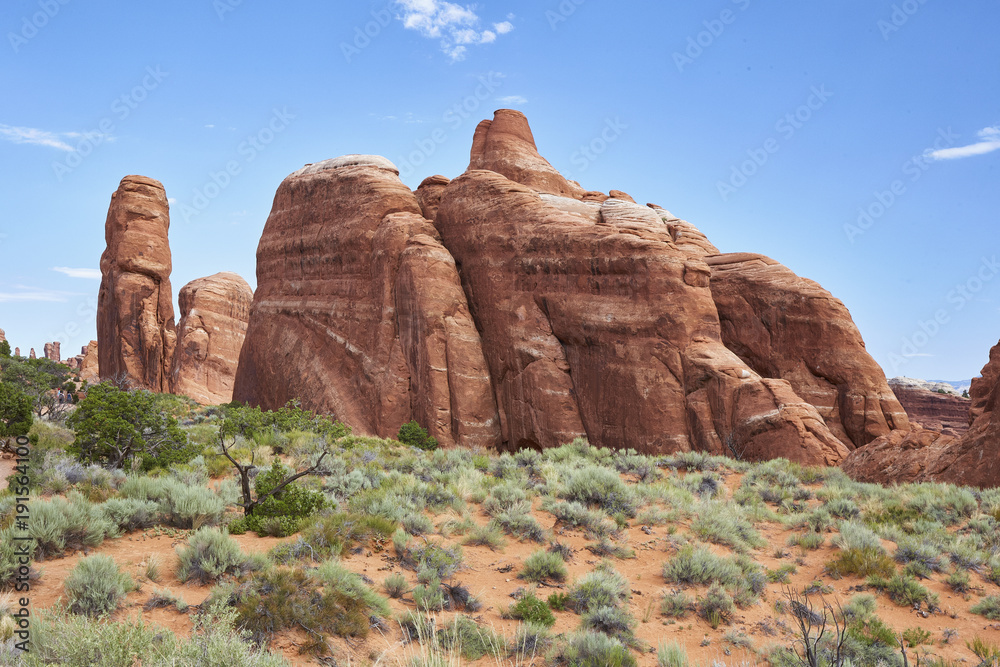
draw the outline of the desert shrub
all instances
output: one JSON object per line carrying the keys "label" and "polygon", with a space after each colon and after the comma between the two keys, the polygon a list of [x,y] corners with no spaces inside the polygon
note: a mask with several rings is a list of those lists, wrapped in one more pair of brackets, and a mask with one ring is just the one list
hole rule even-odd
{"label": "desert shrub", "polygon": [[628,580],[609,566],[602,563],[593,571],[580,578],[571,588],[569,592],[569,606],[576,612],[581,614],[602,607],[618,607],[630,598],[631,590]]}
{"label": "desert shrub", "polygon": [[790,579],[790,575],[795,573],[797,569],[795,565],[791,564],[785,564],[774,570],[768,570],[766,574],[768,581],[772,583],[788,583]]}
{"label": "desert shrub", "polygon": [[662,573],[665,580],[674,583],[702,585],[717,583],[727,586],[734,584],[744,575],[739,566],[731,560],[717,556],[706,548],[701,546],[685,545],[674,557],[664,563]]}
{"label": "desert shrub", "polygon": [[570,473],[561,494],[564,498],[600,508],[613,515],[620,513],[633,518],[637,508],[637,499],[615,470],[594,466],[588,466]]}
{"label": "desert shrub", "polygon": [[316,641],[310,646],[305,649],[322,650],[326,644],[319,635],[327,633],[343,637],[366,637],[369,631],[371,615],[381,613],[379,609],[369,606],[369,597],[350,584],[344,588],[334,585],[328,585],[319,590],[321,582],[302,569],[272,568],[257,573],[246,583],[232,590],[224,601],[236,610],[237,628],[248,633],[251,639],[262,644],[270,640],[276,633],[292,628],[305,629]]}
{"label": "desert shrub", "polygon": [[942,571],[941,552],[936,546],[926,541],[915,538],[908,538],[898,543],[894,556],[896,561],[904,564],[919,563],[923,570],[938,572]]}
{"label": "desert shrub", "polygon": [[983,597],[976,605],[970,608],[970,611],[983,616],[990,620],[1000,620],[1000,596],[994,595]]}
{"label": "desert shrub", "polygon": [[913,627],[905,630],[902,634],[902,639],[909,647],[914,648],[924,644],[930,643],[931,633],[921,628]]}
{"label": "desert shrub", "polygon": [[886,593],[897,605],[906,606],[925,603],[930,607],[935,607],[937,603],[937,596],[931,593],[914,579],[904,574],[897,574],[888,579],[874,575],[867,578],[866,583],[869,587]]}
{"label": "desert shrub", "polygon": [[824,508],[833,516],[839,519],[852,519],[860,516],[860,510],[857,504],[849,498],[844,497],[831,500],[824,505]]}
{"label": "desert shrub", "polygon": [[446,601],[444,593],[442,589],[440,580],[432,579],[415,587],[412,592],[413,599],[419,610],[427,611],[438,611],[443,610],[446,606]]}
{"label": "desert shrub", "polygon": [[313,559],[319,561],[332,556],[338,556],[359,544],[371,545],[375,551],[380,551],[384,542],[391,537],[398,527],[395,521],[376,515],[361,515],[349,513],[334,513],[317,515],[306,519],[301,528],[301,539],[309,548]]}
{"label": "desert shrub", "polygon": [[404,529],[413,536],[420,536],[434,532],[434,525],[430,518],[421,513],[411,513],[403,517],[401,524]]}
{"label": "desert shrub", "polygon": [[246,564],[247,559],[236,542],[227,533],[214,528],[205,527],[198,530],[189,537],[187,546],[177,549],[179,564],[177,572],[178,579],[185,582],[194,579],[204,584],[215,580],[224,574],[236,572]]}
{"label": "desert shrub", "polygon": [[874,614],[877,609],[877,602],[874,596],[870,594],[865,593],[853,596],[843,608],[843,614],[848,622],[859,621],[865,620]]}
{"label": "desert shrub", "polygon": [[862,523],[850,520],[848,521],[841,521],[838,525],[839,534],[834,539],[835,545],[845,551],[853,549],[864,551],[865,549],[883,551],[881,541],[876,533]]}
{"label": "desert shrub", "polygon": [[527,494],[521,486],[511,482],[502,482],[492,488],[482,504],[484,511],[491,516],[496,516],[504,512],[516,509],[519,513],[530,512],[531,505],[527,498]]}
{"label": "desert shrub", "polygon": [[811,532],[807,532],[799,535],[792,535],[787,542],[789,546],[797,546],[804,550],[815,550],[821,548],[825,542],[825,536],[819,533]]}
{"label": "desert shrub", "polygon": [[438,643],[443,649],[458,652],[466,661],[475,661],[487,655],[501,656],[507,654],[507,646],[505,638],[489,628],[483,627],[467,616],[458,615],[451,622],[438,630],[436,636]]}
{"label": "desert shrub", "polygon": [[525,622],[546,627],[550,627],[555,624],[555,618],[546,603],[539,599],[532,592],[526,592],[519,599],[506,610],[505,615],[510,618],[521,620]]}
{"label": "desert shrub", "polygon": [[689,667],[690,663],[686,649],[678,642],[674,641],[669,644],[661,642],[657,651],[657,667]]}
{"label": "desert shrub", "polygon": [[412,541],[397,540],[394,534],[394,545],[403,565],[418,572],[421,578],[433,577],[439,580],[445,580],[453,576],[457,571],[463,567],[463,556],[461,548],[457,545],[449,546],[441,543],[424,541],[420,544],[413,545]]}
{"label": "desert shrub", "polygon": [[946,580],[947,585],[954,591],[958,593],[963,594],[970,590],[970,576],[967,571],[957,570],[949,575]]}
{"label": "desert shrub", "polygon": [[986,563],[987,559],[985,555],[973,547],[966,545],[959,545],[953,549],[949,554],[949,559],[955,567],[967,570],[978,570]]}
{"label": "desert shrub", "polygon": [[484,526],[476,526],[471,529],[463,543],[468,546],[485,546],[494,551],[502,550],[505,544],[505,540],[501,531],[496,524],[491,523]]}
{"label": "desert shrub", "polygon": [[546,627],[527,622],[519,625],[510,646],[510,651],[515,660],[515,664],[530,663],[534,657],[544,652],[551,644],[551,638]]}
{"label": "desert shrub", "polygon": [[616,639],[599,632],[591,631],[585,631],[570,635],[565,644],[561,645],[550,654],[550,660],[557,664],[564,664],[576,667],[636,667],[637,661],[626,646]]}
{"label": "desert shrub", "polygon": [[721,623],[731,623],[736,608],[733,599],[723,587],[716,583],[711,586],[704,596],[697,601],[696,606],[698,614],[704,618],[714,629]]}
{"label": "desert shrub", "polygon": [[378,594],[366,584],[360,575],[347,569],[335,560],[329,560],[321,565],[315,573],[326,592],[335,591],[340,599],[353,599],[367,607],[369,616],[390,617],[391,610],[386,599]]}
{"label": "desert shrub", "polygon": [[522,570],[518,577],[533,582],[555,581],[559,582],[564,581],[567,575],[566,565],[561,555],[549,551],[541,550],[535,552],[524,561]]}
{"label": "desert shrub", "polygon": [[35,539],[38,555],[42,558],[61,555],[67,550],[99,546],[106,537],[117,535],[117,526],[107,519],[98,506],[91,503],[75,492],[71,492],[67,500],[57,497],[45,502],[32,502],[30,512],[29,535]]}
{"label": "desert shrub", "polygon": [[423,428],[415,421],[411,421],[401,426],[397,435],[397,440],[407,445],[426,451],[432,451],[438,449],[438,442],[434,437],[430,436],[427,430]]}
{"label": "desert shrub", "polygon": [[967,647],[972,651],[975,656],[981,660],[980,666],[990,667],[1000,661],[1000,646],[976,636],[972,641],[966,642]]}
{"label": "desert shrub", "polygon": [[591,536],[598,537],[606,537],[617,530],[617,525],[602,510],[592,510],[580,502],[572,501],[557,501],[547,498],[542,504],[542,508],[555,516],[557,520],[568,527],[581,528]]}
{"label": "desert shrub", "polygon": [[844,647],[844,654],[856,665],[900,665],[898,639],[894,630],[888,626],[878,616],[870,615],[863,619],[849,621]]}
{"label": "desert shrub", "polygon": [[0,590],[14,588],[19,578],[31,575],[31,567],[20,562],[22,558],[27,558],[29,562],[34,558],[36,547],[35,541],[30,539],[16,539],[27,537],[26,532],[10,528],[0,529]]}
{"label": "desert shrub", "polygon": [[897,570],[892,558],[881,549],[857,549],[851,548],[840,552],[826,564],[825,571],[831,576],[838,579],[847,575],[852,575],[864,578],[873,575],[887,578],[893,576]]}
{"label": "desert shrub", "polygon": [[533,516],[528,511],[520,512],[515,508],[500,513],[491,520],[491,525],[501,528],[505,533],[522,540],[528,540],[540,543],[546,541],[546,532]]}
{"label": "desert shrub", "polygon": [[388,596],[394,599],[401,598],[405,593],[409,591],[409,585],[404,575],[400,573],[395,573],[387,576],[383,583],[383,588]]}
{"label": "desert shrub", "polygon": [[660,605],[660,610],[663,615],[673,618],[683,618],[694,609],[694,600],[681,590],[675,590],[664,594],[663,598]]}
{"label": "desert shrub", "polygon": [[564,611],[570,606],[571,602],[569,594],[565,593],[557,592],[549,595],[546,601],[551,610],[558,611]]}
{"label": "desert shrub", "polygon": [[580,627],[585,630],[594,630],[619,639],[628,644],[635,643],[634,632],[636,621],[626,610],[619,607],[599,607],[583,614]]}
{"label": "desert shrub", "polygon": [[691,525],[692,532],[706,540],[742,551],[767,545],[748,519],[744,516],[742,508],[737,505],[711,502],[703,504],[695,510],[695,517]]}
{"label": "desert shrub", "polygon": [[159,506],[156,502],[140,500],[132,498],[112,498],[101,504],[100,508],[107,519],[117,527],[119,532],[129,532],[147,528],[155,524],[159,510]]}
{"label": "desert shrub", "polygon": [[122,485],[119,490],[120,497],[157,502],[166,522],[180,528],[196,528],[218,524],[225,509],[225,502],[215,493],[202,485],[188,485],[170,477],[161,477],[157,478],[130,476]]}
{"label": "desert shrub", "polygon": [[121,571],[111,557],[106,555],[93,555],[80,560],[65,580],[64,585],[69,602],[69,609],[74,613],[95,617],[109,614],[116,610],[120,602],[135,587],[131,577]]}
{"label": "desert shrub", "polygon": [[617,544],[606,538],[602,538],[596,543],[587,545],[586,549],[592,553],[600,557],[612,557],[620,559],[631,559],[636,557],[635,551],[626,544]]}

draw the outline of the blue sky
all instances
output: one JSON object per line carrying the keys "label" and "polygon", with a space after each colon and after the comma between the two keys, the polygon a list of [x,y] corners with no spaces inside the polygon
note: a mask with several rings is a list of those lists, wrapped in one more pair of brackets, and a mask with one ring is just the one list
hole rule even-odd
{"label": "blue sky", "polygon": [[96,335],[95,316],[104,223],[110,196],[124,175],[141,174],[160,179],[172,201],[173,294],[190,280],[224,270],[237,271],[255,285],[255,249],[279,181],[304,164],[348,153],[382,154],[397,163],[411,188],[435,172],[454,178],[466,168],[474,127],[500,106],[527,113],[543,156],[590,190],[624,189],[641,202],[654,202],[699,226],[722,251],[761,252],[820,283],[848,305],[873,355],[890,375],[956,380],[976,376],[1000,336],[1000,250],[996,231],[1000,172],[1000,5],[984,0],[845,0],[835,3],[767,3],[760,0],[618,3],[596,0],[454,3],[431,0],[268,3],[250,0],[208,0],[87,3],[80,0],[8,0],[0,10],[0,169],[0,327],[22,352],[56,338],[70,355]]}

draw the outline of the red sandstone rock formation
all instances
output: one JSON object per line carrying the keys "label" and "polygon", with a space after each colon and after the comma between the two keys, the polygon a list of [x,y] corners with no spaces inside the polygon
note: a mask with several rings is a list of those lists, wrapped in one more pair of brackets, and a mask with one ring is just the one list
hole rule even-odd
{"label": "red sandstone rock formation", "polygon": [[813,281],[801,278],[784,266],[763,255],[737,253],[705,257],[712,270],[712,294],[719,314],[724,344],[763,377],[788,379],[795,393],[817,408],[831,431],[851,450],[893,430],[908,428],[907,416],[887,383],[881,368],[866,351],[860,334],[844,304]]}
{"label": "red sandstone rock formation", "polygon": [[[306,407],[333,414],[362,432],[390,435],[414,417],[444,444],[549,447],[585,435],[593,444],[661,452],[696,449],[760,460],[781,456],[807,464],[836,464],[853,448],[908,422],[878,366],[869,357],[845,307],[815,284],[760,256],[723,256],[697,228],[654,205],[640,206],[623,191],[589,192],[562,177],[538,152],[525,117],[503,109],[476,129],[468,172],[453,181],[434,175],[410,193],[385,158],[349,156],[305,167],[282,182],[258,248],[258,283],[235,383],[234,398],[272,408],[298,397]],[[813,322],[830,340],[802,337]],[[754,340],[740,342],[739,323],[746,323]],[[760,291],[737,299],[737,290]]]}
{"label": "red sandstone rock formation", "polygon": [[43,350],[44,357],[57,363],[61,361],[60,344],[59,342],[53,342],[49,343],[44,343]]}
{"label": "red sandstone rock formation", "polygon": [[760,459],[782,456],[807,463],[835,463],[848,451],[829,431],[814,408],[796,396],[786,381],[761,378],[723,345],[709,283],[710,267],[675,247],[666,225],[652,209],[619,199],[589,203],[543,194],[492,171],[470,170],[447,186],[435,221],[444,242],[460,265],[463,285],[483,341],[494,383],[504,443],[509,447],[550,447],[582,435],[595,444],[657,453],[696,449]]}
{"label": "red sandstone rock formation", "polygon": [[916,424],[926,429],[940,432],[945,435],[960,436],[968,430],[970,418],[970,400],[953,393],[941,393],[928,389],[924,385],[929,384],[918,381],[911,381],[907,378],[892,378],[887,382],[909,417],[911,424]]}
{"label": "red sandstone rock formation", "polygon": [[477,127],[473,140],[469,170],[490,170],[503,175],[513,181],[521,183],[541,192],[582,199],[585,192],[579,185],[569,182],[538,153],[534,139],[526,118],[520,111],[506,109],[496,111],[493,120],[484,120]]}
{"label": "red sandstone rock formation", "polygon": [[14,355],[18,357],[20,357],[20,351],[19,347],[15,347]]}
{"label": "red sandstone rock formation", "polygon": [[273,409],[296,397],[305,407],[333,415],[362,432],[393,436],[402,424],[414,418],[444,445],[489,446],[499,445],[499,423],[479,336],[466,305],[453,258],[442,245],[435,227],[423,217],[418,198],[403,185],[394,166],[383,157],[349,156],[307,166],[287,177],[280,186],[258,248],[257,286],[235,382],[234,399]]}
{"label": "red sandstone rock formation", "polygon": [[994,487],[1000,485],[1000,383],[1000,343],[990,351],[990,360],[982,370],[981,377],[974,380],[970,391],[971,405],[969,430],[959,438],[920,429],[893,432],[852,453],[842,464],[843,469],[852,477],[859,480],[886,483],[910,481],[936,481],[983,487]]}
{"label": "red sandstone rock formation", "polygon": [[0,343],[6,341],[5,333],[3,329],[0,329]]}
{"label": "red sandstone rock formation", "polygon": [[175,393],[188,396],[201,404],[214,405],[231,402],[240,350],[243,344],[253,296],[253,291],[244,279],[235,273],[224,272],[190,282],[182,288],[179,295],[180,319],[177,326],[177,342],[173,364],[172,389]]}
{"label": "red sandstone rock formation", "polygon": [[112,197],[105,228],[107,247],[101,258],[102,281],[99,294],[97,323],[100,361],[100,377],[106,379],[125,375],[135,386],[159,392],[170,392],[170,374],[175,342],[174,316],[170,283],[171,259],[167,236],[169,225],[168,203],[162,183],[140,176],[126,176]]}
{"label": "red sandstone rock formation", "polygon": [[37,358],[36,355],[34,348],[31,348],[30,351],[29,355],[29,359],[35,359]]}
{"label": "red sandstone rock formation", "polygon": [[81,381],[85,381],[91,384],[100,383],[99,370],[99,364],[98,341],[93,340],[87,345],[82,348],[82,358],[79,371]]}

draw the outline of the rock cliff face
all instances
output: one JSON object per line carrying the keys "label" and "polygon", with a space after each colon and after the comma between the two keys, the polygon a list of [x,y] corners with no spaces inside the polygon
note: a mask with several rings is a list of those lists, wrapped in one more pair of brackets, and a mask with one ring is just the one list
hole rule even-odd
{"label": "rock cliff face", "polygon": [[201,404],[214,405],[231,402],[238,360],[245,336],[253,292],[245,280],[235,273],[224,272],[190,282],[182,288],[179,295],[180,319],[177,328],[177,340],[172,372],[172,392],[190,397]]}
{"label": "rock cliff face", "polygon": [[[781,456],[807,464],[837,464],[855,447],[907,424],[906,416],[865,347],[844,306],[819,287],[763,256],[722,255],[697,228],[655,205],[641,206],[623,191],[589,192],[562,177],[538,152],[526,119],[517,111],[502,110],[476,129],[468,172],[453,181],[434,175],[410,193],[385,158],[349,156],[305,167],[282,182],[258,248],[258,281],[233,397],[272,409],[299,397],[308,408],[331,413],[363,432],[390,435],[413,417],[445,444],[550,447],[583,435],[596,445],[664,452],[695,449],[759,460]],[[802,339],[811,324],[822,332]],[[738,333],[746,326],[751,340],[743,341]]]}
{"label": "rock cliff face", "polygon": [[80,364],[79,373],[81,381],[86,381],[91,384],[100,383],[99,368],[99,364],[98,341],[93,340],[81,350],[83,357]]}
{"label": "rock cliff face", "polygon": [[960,436],[968,430],[970,417],[970,399],[964,398],[954,393],[941,393],[928,389],[923,385],[930,384],[903,378],[893,378],[888,381],[890,387],[909,417],[911,423],[933,431],[938,431],[945,435]]}
{"label": "rock cliff face", "polygon": [[107,247],[101,258],[102,281],[99,293],[97,322],[100,378],[127,376],[134,386],[160,392],[170,392],[170,374],[176,338],[170,281],[171,259],[167,236],[169,225],[168,203],[162,183],[142,176],[126,176],[112,197],[105,227]]}
{"label": "rock cliff face", "polygon": [[867,446],[852,453],[843,464],[844,470],[855,479],[883,483],[914,481],[948,482],[983,487],[1000,486],[1000,383],[1000,343],[990,351],[990,360],[982,370],[981,377],[974,380],[970,389],[971,404],[969,431],[957,438],[937,432],[920,429],[909,431],[897,431],[875,440]]}
{"label": "rock cliff face", "polygon": [[719,314],[724,344],[761,376],[786,379],[798,395],[817,408],[829,428],[851,450],[893,430],[908,428],[908,418],[889,386],[881,369],[866,351],[860,334],[845,306],[815,282],[801,278],[784,266],[763,255],[738,253],[711,256],[705,259],[712,269],[712,294]]}
{"label": "rock cliff face", "polygon": [[491,446],[499,444],[499,425],[480,339],[463,296],[454,259],[444,248],[434,227],[423,215],[417,197],[400,182],[396,168],[383,157],[349,156],[307,166],[288,177],[280,186],[258,248],[257,286],[235,383],[234,399],[273,408],[299,397],[306,407],[334,415],[360,431],[386,436],[394,435],[402,424],[415,418],[444,445]]}

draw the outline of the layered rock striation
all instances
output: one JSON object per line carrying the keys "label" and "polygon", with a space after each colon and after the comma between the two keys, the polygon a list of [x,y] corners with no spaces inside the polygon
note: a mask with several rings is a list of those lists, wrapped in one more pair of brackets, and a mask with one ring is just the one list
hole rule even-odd
{"label": "layered rock striation", "polygon": [[[843,305],[814,283],[759,255],[722,255],[697,228],[655,205],[641,206],[623,191],[589,192],[560,175],[538,152],[526,119],[519,112],[503,110],[477,127],[467,172],[454,180],[434,175],[411,193],[385,158],[352,155],[304,167],[281,183],[258,248],[257,285],[234,388],[234,398],[273,409],[296,397],[308,408],[333,414],[363,432],[392,436],[403,422],[415,418],[444,444],[542,448],[559,445],[581,435],[597,445],[657,452],[700,450],[758,460],[782,456],[807,464],[837,464],[853,449],[908,423]],[[821,333],[804,336],[811,324]]]}
{"label": "layered rock striation", "polygon": [[842,466],[851,477],[861,481],[892,483],[913,481],[946,482],[983,487],[1000,486],[1000,365],[1000,342],[991,349],[989,362],[983,368],[980,377],[973,380],[970,390],[969,428],[967,432],[958,437],[920,428],[896,431],[880,438],[851,454]]}
{"label": "layered rock striation", "polygon": [[166,195],[161,182],[142,176],[125,176],[112,197],[105,226],[106,248],[101,259],[102,282],[99,290],[97,323],[100,378],[127,379],[132,386],[159,392],[169,392],[176,334],[170,281],[171,259],[168,241],[169,209]]}
{"label": "layered rock striation", "polygon": [[254,291],[245,280],[235,273],[223,272],[192,281],[183,287],[179,294],[180,319],[177,326],[177,343],[172,367],[171,388],[174,393],[185,395],[202,404],[211,405],[231,402],[239,355],[244,341]]}
{"label": "layered rock striation", "polygon": [[960,436],[968,430],[970,414],[970,400],[955,393],[951,388],[936,390],[927,387],[940,385],[942,383],[929,383],[908,378],[893,378],[888,381],[890,387],[909,417],[911,423],[930,430],[938,431],[945,435]]}
{"label": "layered rock striation", "polygon": [[391,437],[406,422],[415,419],[444,445],[491,446],[500,445],[498,417],[479,336],[464,297],[454,259],[443,246],[436,228],[425,218],[418,198],[399,180],[396,168],[384,157],[348,156],[307,166],[287,177],[279,187],[257,251],[257,285],[235,382],[234,399],[276,409],[291,399],[300,399],[307,408],[332,414],[360,431]]}

